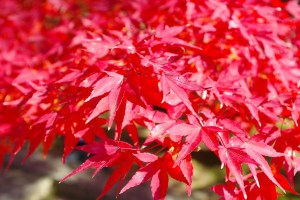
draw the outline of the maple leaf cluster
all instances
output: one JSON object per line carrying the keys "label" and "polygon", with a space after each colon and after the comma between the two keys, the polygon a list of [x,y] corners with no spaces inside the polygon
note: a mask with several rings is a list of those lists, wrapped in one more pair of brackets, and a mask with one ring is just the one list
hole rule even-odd
{"label": "maple leaf cluster", "polygon": [[[25,144],[30,144],[27,159],[41,143],[46,155],[56,137],[64,137],[64,150],[63,159],[76,148],[88,153],[88,159],[68,177],[90,168],[95,169],[95,174],[105,167],[112,167],[114,170],[99,198],[104,195],[120,180],[120,193],[149,180],[154,200],[165,199],[169,177],[186,184],[187,194],[191,194],[193,167],[191,153],[205,147],[219,158],[226,170],[225,184],[211,187],[224,200],[257,199],[278,199],[277,188],[297,194],[293,187],[293,178],[300,169],[300,129],[299,125],[300,99],[300,10],[296,0],[284,2],[277,0],[135,0],[131,1],[115,0],[52,0],[34,1],[2,0],[0,16],[0,79],[0,163],[6,155],[10,155],[12,161]],[[128,172],[134,165],[139,167],[128,183],[122,185]],[[149,134],[141,134],[141,128],[148,130]],[[76,147],[81,139],[86,145]],[[248,170],[242,170],[242,165],[247,166]]]}

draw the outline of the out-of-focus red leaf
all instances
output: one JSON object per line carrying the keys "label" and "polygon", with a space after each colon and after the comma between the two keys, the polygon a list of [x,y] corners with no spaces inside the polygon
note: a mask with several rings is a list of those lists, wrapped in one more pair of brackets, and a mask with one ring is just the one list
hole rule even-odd
{"label": "out-of-focus red leaf", "polygon": [[74,71],[68,74],[67,74],[62,78],[58,81],[56,82],[58,83],[71,82],[79,78],[83,73],[81,71],[75,70]]}
{"label": "out-of-focus red leaf", "polygon": [[44,115],[41,117],[40,117],[38,121],[33,124],[35,125],[41,123],[46,122],[45,130],[46,129],[51,128],[57,116],[57,113],[56,113],[52,112],[54,113],[49,113]]}
{"label": "out-of-focus red leaf", "polygon": [[182,32],[185,27],[183,26],[177,26],[175,27],[171,27],[161,30],[157,29],[156,34],[157,37],[162,38],[174,37],[175,36],[181,32]]}

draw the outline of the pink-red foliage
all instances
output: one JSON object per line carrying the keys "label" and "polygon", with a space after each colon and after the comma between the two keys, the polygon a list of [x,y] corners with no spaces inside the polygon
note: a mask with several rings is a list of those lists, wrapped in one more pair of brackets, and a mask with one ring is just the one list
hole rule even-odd
{"label": "pink-red foliage", "polygon": [[[0,163],[7,154],[13,159],[26,143],[30,145],[28,156],[42,143],[46,155],[56,137],[64,137],[64,159],[76,146],[80,138],[87,144],[79,148],[91,155],[78,169],[64,179],[89,168],[95,169],[95,174],[105,167],[111,167],[115,169],[99,197],[100,199],[120,179],[120,193],[151,179],[151,191],[155,200],[165,199],[169,177],[185,183],[190,196],[193,172],[191,153],[203,145],[216,154],[226,169],[225,185],[215,185],[212,189],[225,200],[256,199],[277,199],[277,188],[294,193],[293,182],[294,175],[300,170],[300,129],[299,125],[300,99],[300,10],[296,0],[285,2],[277,0],[121,0],[51,0],[35,1],[2,0],[0,16]],[[127,184],[122,184],[133,165],[139,165],[138,169]],[[145,140],[141,139],[139,131],[141,127],[150,131]],[[113,136],[107,134],[106,129],[114,130]],[[249,173],[242,170],[242,165],[249,167]],[[123,140],[127,134],[132,141]]]}

